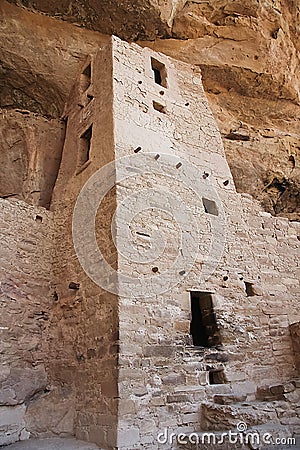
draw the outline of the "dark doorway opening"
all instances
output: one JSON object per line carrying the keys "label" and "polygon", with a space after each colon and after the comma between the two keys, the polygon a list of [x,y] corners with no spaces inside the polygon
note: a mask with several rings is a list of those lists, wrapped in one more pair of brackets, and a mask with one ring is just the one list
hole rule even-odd
{"label": "dark doorway opening", "polygon": [[212,297],[211,293],[205,292],[193,291],[190,292],[192,320],[190,326],[190,333],[192,336],[193,344],[194,346],[209,347],[213,347],[221,343],[220,336],[213,307]]}

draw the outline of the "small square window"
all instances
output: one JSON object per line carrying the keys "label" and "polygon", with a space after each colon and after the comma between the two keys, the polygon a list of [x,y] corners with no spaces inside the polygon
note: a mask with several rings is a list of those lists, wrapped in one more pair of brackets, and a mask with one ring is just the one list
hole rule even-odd
{"label": "small square window", "polygon": [[213,215],[218,216],[218,209],[216,204],[213,200],[209,200],[209,199],[203,197],[202,200],[203,205],[204,207],[205,213],[207,213]]}
{"label": "small square window", "polygon": [[254,296],[255,296],[255,291],[253,285],[253,283],[248,282],[244,282],[245,286],[245,289],[247,297]]}
{"label": "small square window", "polygon": [[85,163],[90,159],[90,151],[92,135],[92,125],[80,136],[79,155],[79,167],[83,165]]}
{"label": "small square window", "polygon": [[161,113],[166,113],[166,107],[159,103],[155,101],[153,101],[153,108],[157,111]]}
{"label": "small square window", "polygon": [[165,65],[154,58],[151,57],[151,66],[155,83],[166,88],[168,87],[167,84],[167,73]]}
{"label": "small square window", "polygon": [[219,369],[217,370],[210,370],[209,373],[209,382],[211,385],[218,384],[224,384],[226,380],[225,379],[224,369]]}

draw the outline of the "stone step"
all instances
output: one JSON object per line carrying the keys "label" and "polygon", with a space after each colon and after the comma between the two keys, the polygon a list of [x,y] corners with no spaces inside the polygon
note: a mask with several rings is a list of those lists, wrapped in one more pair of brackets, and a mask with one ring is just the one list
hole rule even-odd
{"label": "stone step", "polygon": [[18,442],[4,447],[5,450],[97,450],[101,449],[95,444],[89,443],[72,438],[46,438],[42,439],[30,439]]}
{"label": "stone step", "polygon": [[247,395],[226,394],[216,394],[215,396],[214,394],[213,400],[216,404],[225,405],[233,404],[238,403],[245,402],[247,399]]}
{"label": "stone step", "polygon": [[276,406],[270,402],[245,402],[230,404],[218,404],[211,402],[203,402],[201,407],[202,409],[202,427],[205,431],[225,429],[226,430],[234,429],[239,422],[244,422],[248,427],[266,424],[267,423],[279,424],[278,417],[276,411]]}
{"label": "stone step", "polygon": [[261,386],[257,388],[256,397],[259,400],[265,401],[276,400],[284,400],[291,401],[290,398],[293,398],[296,394],[296,403],[297,401],[297,394],[292,393],[296,391],[300,392],[300,379],[293,379],[293,380],[276,384],[271,385]]}
{"label": "stone step", "polygon": [[[237,403],[238,402],[246,400],[249,401],[255,400],[257,386],[254,382],[244,381],[246,382],[217,384],[211,385],[206,386],[206,392],[209,399],[213,400],[216,395],[217,403],[222,402],[222,396],[224,396],[224,403],[233,403],[235,398]],[[232,397],[232,401],[230,401],[230,397]]]}

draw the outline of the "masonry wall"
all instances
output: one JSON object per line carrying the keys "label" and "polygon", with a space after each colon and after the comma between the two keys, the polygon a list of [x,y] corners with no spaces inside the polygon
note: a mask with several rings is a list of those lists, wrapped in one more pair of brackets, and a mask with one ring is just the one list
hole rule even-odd
{"label": "masonry wall", "polygon": [[[171,432],[190,432],[217,427],[234,427],[236,420],[235,412],[220,421],[220,415],[216,415],[215,396],[226,395],[252,402],[266,385],[286,382],[297,375],[294,348],[289,326],[299,319],[299,267],[298,262],[299,224],[265,214],[249,196],[237,194],[224,153],[220,136],[203,92],[199,70],[137,46],[124,43],[116,38],[103,37],[102,47],[87,60],[75,84],[65,109],[66,135],[60,168],[51,203],[51,212],[19,202],[3,201],[4,233],[4,311],[19,319],[13,322],[13,329],[3,326],[7,347],[4,354],[3,390],[4,443],[33,436],[66,435],[75,434],[78,438],[94,442],[103,448],[158,448],[157,435],[166,428]],[[78,261],[72,238],[73,211],[82,188],[92,175],[112,161],[116,161],[111,173],[115,186],[105,197],[96,215],[95,228],[97,241],[105,257],[119,274],[111,279],[115,289],[109,292],[92,281]],[[190,291],[208,292],[211,296],[222,343],[211,348],[194,347],[190,333],[191,311]],[[272,411],[244,416],[254,424],[269,421],[288,426],[297,426],[297,419],[290,425],[289,412],[283,409],[280,418]],[[198,254],[192,265],[177,267],[165,281],[161,276],[176,260],[180,250],[189,261],[189,255]],[[82,206],[80,232],[84,241],[93,200]],[[95,253],[87,246],[85,270],[97,272]],[[122,165],[120,158],[133,155],[141,163],[136,171],[133,160]],[[214,201],[219,215],[214,215],[202,198]],[[163,85],[155,82],[154,66],[160,67]],[[201,279],[201,272],[209,267],[212,275]],[[222,370],[222,377],[216,382],[211,374]],[[184,187],[180,174],[187,174],[188,185]],[[116,239],[111,236],[111,224],[115,225]],[[99,276],[106,282],[106,272]],[[182,236],[188,245],[182,246]]]}
{"label": "masonry wall", "polygon": [[[75,204],[81,189],[92,174],[104,165],[114,159],[112,89],[112,59],[111,38],[103,38],[103,45],[97,54],[88,59],[79,76],[65,109],[65,117],[67,121],[66,137],[60,171],[55,188],[51,207],[54,212],[56,229],[54,263],[53,268],[57,301],[52,315],[53,343],[50,356],[51,364],[50,370],[52,383],[58,387],[57,396],[64,402],[72,398],[74,427],[74,434],[80,439],[94,442],[106,448],[115,446],[117,422],[117,368],[118,318],[117,297],[98,287],[85,273],[80,265],[75,252],[72,237],[72,217]],[[105,250],[105,254],[114,267],[116,263],[116,256],[109,229],[115,206],[115,197],[113,192],[106,198],[97,215],[96,222],[97,237]],[[92,126],[89,154],[86,160],[82,159],[83,134]],[[85,216],[91,206],[88,201],[82,211],[82,238],[87,232],[85,225]],[[89,264],[93,265],[93,253],[87,253],[86,257]],[[78,284],[78,289],[70,288],[70,283]],[[88,83],[83,72],[89,73],[91,71]]]}
{"label": "masonry wall", "polygon": [[[156,284],[156,278],[152,270],[152,266],[158,266],[158,275],[167,270],[179,251],[178,230],[174,218],[158,209],[165,203],[166,207],[172,192],[176,196],[175,204],[179,210],[189,207],[200,230],[202,250],[192,269],[189,280],[184,288],[176,288],[180,274],[173,274],[175,287],[159,295],[147,297],[147,288],[142,288],[143,297],[120,295],[120,336],[119,385],[120,395],[119,448],[135,448],[141,445],[156,449],[158,433],[166,427],[171,430],[179,427],[184,430],[190,425],[200,422],[200,403],[206,395],[204,386],[208,384],[208,373],[204,358],[205,350],[195,351],[191,348],[190,325],[190,300],[187,288],[199,288],[194,279],[199,279],[201,268],[210,246],[209,227],[200,198],[178,182],[176,172],[185,169],[186,162],[197,164],[198,174],[201,179],[206,173],[212,178],[214,184],[228,180],[229,184],[228,190],[234,189],[230,172],[222,151],[221,139],[210,112],[201,87],[201,77],[198,70],[136,46],[131,46],[115,41],[115,117],[116,159],[133,153],[136,148],[141,147],[140,152],[152,152],[151,161],[157,155],[167,154],[177,157],[177,162],[172,161],[173,169],[169,178],[145,160],[145,173],[133,181],[127,180],[117,187],[118,202],[120,206],[133,192],[142,195],[142,189],[148,189],[148,207],[154,208],[154,213],[146,211],[138,217],[132,217],[131,232],[136,245],[147,246],[143,233],[159,243],[167,239],[167,246],[163,256],[146,264],[134,264],[133,259],[123,253],[119,257],[119,271],[143,278],[152,277],[152,282]],[[152,56],[164,65],[168,75],[166,88],[155,83],[151,63]],[[161,205],[154,200],[152,189],[166,188],[166,196]],[[117,236],[119,242],[126,239],[126,223]],[[154,110],[153,101],[164,106],[166,113]],[[176,169],[175,164],[182,161],[183,168]],[[186,247],[183,251],[196,251]],[[151,174],[146,173],[149,164]],[[208,290],[202,286],[201,290]]]}
{"label": "masonry wall", "polygon": [[47,369],[49,346],[46,336],[49,325],[50,312],[53,302],[50,290],[52,254],[51,247],[52,243],[53,221],[52,213],[41,208],[31,206],[21,201],[10,201],[1,199],[0,205],[1,229],[1,300],[0,304],[1,312],[1,378],[0,401],[0,444],[3,445],[28,438],[35,428],[31,422],[30,413],[37,399],[47,395],[48,389]]}
{"label": "masonry wall", "polygon": [[[299,315],[298,243],[299,225],[264,213],[251,198],[236,193],[224,154],[220,136],[204,95],[198,70],[136,46],[115,41],[115,62],[114,71],[116,159],[131,154],[140,146],[140,152],[153,152],[152,157],[166,153],[177,158],[185,167],[185,161],[196,164],[200,177],[205,178],[217,192],[225,211],[227,233],[224,254],[212,276],[204,283],[199,283],[199,276],[211,243],[211,230],[208,217],[199,199],[186,191],[176,180],[176,167],[172,179],[147,170],[133,181],[128,179],[117,187],[118,206],[132,195],[144,195],[142,190],[148,190],[144,206],[158,210],[161,206],[151,191],[164,185],[166,192],[165,203],[174,193],[183,211],[186,204],[190,208],[199,227],[200,253],[187,279],[181,286],[158,295],[149,296],[144,289],[145,296],[120,295],[120,347],[119,370],[120,411],[118,448],[157,448],[157,435],[167,427],[170,431],[194,432],[209,424],[201,405],[212,400],[215,394],[234,393],[247,400],[255,400],[258,387],[286,380],[296,375],[294,353],[288,325]],[[144,264],[134,264],[131,250],[118,256],[119,272],[144,280],[148,276],[155,282],[152,266],[158,267],[157,280],[179,251],[174,218],[160,212],[153,213],[146,211],[139,217],[132,217],[130,243],[145,250],[156,238],[161,244],[166,236],[170,239],[163,256]],[[221,335],[222,346],[213,349],[193,348],[189,333],[191,316],[190,290],[211,292]],[[168,75],[168,88],[156,84],[151,67],[151,56],[164,65]],[[210,372],[224,369],[224,384],[211,385]],[[128,237],[123,218],[119,216],[120,224],[117,240],[121,246]],[[145,166],[153,169],[153,163],[145,159]],[[267,420],[277,420],[276,414],[272,412]],[[154,102],[160,106],[160,111],[154,108]]]}

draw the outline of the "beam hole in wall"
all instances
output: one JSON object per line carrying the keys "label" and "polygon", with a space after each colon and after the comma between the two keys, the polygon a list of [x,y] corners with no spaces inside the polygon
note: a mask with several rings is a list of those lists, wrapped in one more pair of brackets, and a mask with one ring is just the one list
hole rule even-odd
{"label": "beam hole in wall", "polygon": [[209,373],[209,384],[212,385],[219,384],[223,384],[226,382],[225,377],[224,371],[223,369],[219,369],[217,370],[210,370]]}
{"label": "beam hole in wall", "polygon": [[90,158],[90,152],[92,136],[92,125],[80,136],[79,155],[79,167],[86,163]]}
{"label": "beam hole in wall", "polygon": [[155,101],[153,101],[153,108],[157,111],[161,113],[166,113],[166,109],[165,106],[164,106],[159,103]]}
{"label": "beam hole in wall", "polygon": [[167,88],[167,73],[165,65],[159,61],[154,58],[151,57],[151,66],[153,73],[155,83],[164,87]]}
{"label": "beam hole in wall", "polygon": [[144,237],[150,238],[151,236],[150,235],[146,233],[140,232],[137,231],[136,234]]}
{"label": "beam hole in wall", "polygon": [[85,92],[91,84],[91,64],[88,64],[83,71],[80,78],[80,84],[81,92]]}
{"label": "beam hole in wall", "polygon": [[220,336],[213,307],[212,297],[211,293],[196,291],[190,292],[191,310],[192,319],[190,325],[190,333],[192,337],[193,345],[199,347],[213,347],[220,344],[221,342]]}
{"label": "beam hole in wall", "polygon": [[248,282],[244,282],[245,284],[245,289],[247,297],[255,296],[254,288],[253,287],[253,283]]}
{"label": "beam hole in wall", "polygon": [[202,200],[203,205],[204,207],[205,213],[207,213],[213,215],[218,216],[218,209],[216,203],[212,200],[206,199],[208,198],[203,197]]}
{"label": "beam hole in wall", "polygon": [[92,100],[93,100],[94,96],[90,94],[87,94],[88,103],[89,102]]}

